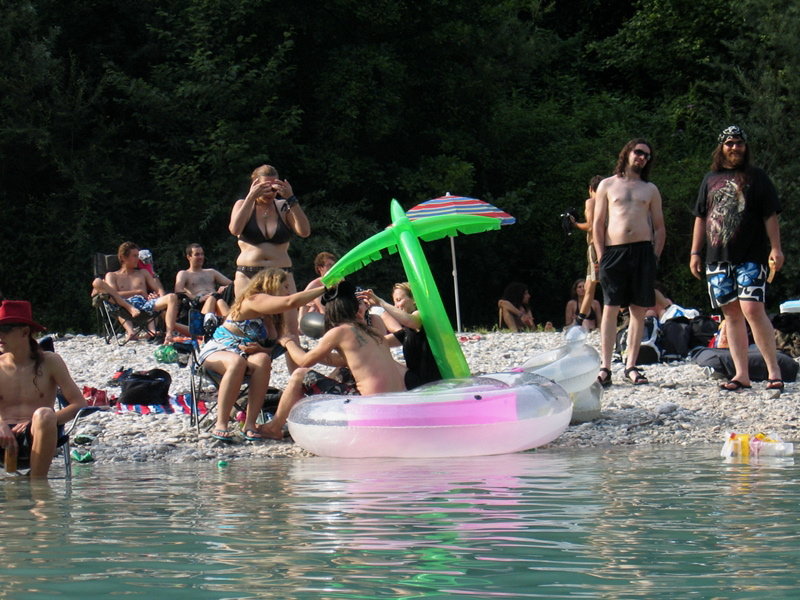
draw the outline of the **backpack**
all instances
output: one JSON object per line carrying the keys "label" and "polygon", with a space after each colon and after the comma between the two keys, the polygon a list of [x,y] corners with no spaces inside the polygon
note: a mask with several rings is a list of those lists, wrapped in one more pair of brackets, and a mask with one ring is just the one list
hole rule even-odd
{"label": "backpack", "polygon": [[146,372],[134,372],[123,376],[119,379],[121,392],[118,403],[140,405],[169,404],[169,390],[171,383],[171,376],[167,371],[160,369],[153,369]]}
{"label": "backpack", "polygon": [[719,325],[711,316],[697,316],[691,320],[691,333],[689,341],[689,349],[700,346],[707,348],[717,332]]}
{"label": "backpack", "polygon": [[689,354],[691,334],[691,323],[688,318],[681,316],[667,320],[661,324],[661,334],[660,345],[662,352],[661,359],[665,361],[684,359]]}
{"label": "backpack", "polygon": [[[645,318],[642,340],[636,364],[641,365],[657,363],[661,361],[661,350],[659,345],[660,329],[658,321],[655,317],[650,316]],[[617,333],[616,351],[624,360],[627,353],[628,341],[628,328],[627,326],[620,329]]]}
{"label": "backpack", "polygon": [[778,350],[786,353],[796,359],[800,354],[800,314],[796,313],[779,313],[772,318],[772,322],[775,330],[776,344]]}

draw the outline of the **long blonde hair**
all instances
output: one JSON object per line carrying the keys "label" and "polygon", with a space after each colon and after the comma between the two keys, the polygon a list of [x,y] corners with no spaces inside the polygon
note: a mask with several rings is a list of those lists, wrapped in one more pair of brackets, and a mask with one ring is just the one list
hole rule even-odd
{"label": "long blonde hair", "polygon": [[[247,299],[257,294],[265,293],[274,296],[278,296],[282,285],[284,284],[287,278],[285,270],[269,267],[258,272],[251,280],[247,287],[241,295],[237,297],[230,311],[230,316],[234,319],[238,319],[240,314],[242,303]],[[270,315],[278,335],[282,335],[284,328],[284,313],[279,313]]]}

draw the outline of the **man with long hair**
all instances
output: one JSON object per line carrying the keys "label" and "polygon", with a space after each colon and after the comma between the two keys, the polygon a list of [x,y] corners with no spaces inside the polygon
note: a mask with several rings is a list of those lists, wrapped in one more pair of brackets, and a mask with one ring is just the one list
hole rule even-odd
{"label": "man with long hair", "polygon": [[[64,362],[57,354],[42,351],[31,333],[43,331],[44,327],[33,321],[31,307],[28,302],[7,300],[0,304],[0,444],[7,466],[10,456],[13,461],[18,456],[30,459],[30,477],[46,477],[55,453],[58,436],[58,427],[72,420],[87,403],[70,375]],[[59,387],[69,405],[58,411],[54,409],[56,394]]]}
{"label": "man with long hair", "polygon": [[620,153],[613,175],[600,183],[597,190],[593,226],[593,237],[599,263],[599,278],[604,294],[604,312],[601,324],[601,353],[602,365],[597,380],[605,387],[611,384],[611,359],[616,337],[617,319],[621,306],[629,306],[630,316],[625,377],[636,385],[649,383],[636,365],[643,333],[647,307],[655,305],[655,275],[657,264],[665,242],[665,231],[661,196],[656,186],[649,181],[654,155],[652,146],[645,139],[633,139],[626,144]]}
{"label": "man with long hair", "polygon": [[[765,311],[765,293],[768,273],[780,270],[784,264],[778,219],[781,206],[776,189],[765,172],[751,164],[751,151],[745,131],[733,124],[722,131],[713,154],[711,170],[702,181],[695,207],[690,269],[695,278],[706,280],[712,308],[722,310],[727,326],[727,336],[735,371],[731,380],[720,387],[724,390],[733,391],[750,388],[747,348],[748,340],[745,322],[749,323],[756,344],[765,360],[768,370],[767,389],[782,390],[784,386],[777,359],[774,329]],[[706,248],[704,269],[701,253],[704,244]]]}
{"label": "man with long hair", "polygon": [[[358,317],[359,307],[355,286],[347,281],[343,281],[326,291],[321,298],[325,307],[325,324],[326,332],[314,348],[306,352],[294,336],[285,336],[280,339],[288,354],[299,366],[292,374],[280,400],[274,419],[265,425],[259,426],[259,432],[264,438],[283,439],[282,429],[294,404],[305,396],[315,394],[371,395],[407,390],[405,379],[408,370],[394,360],[384,337]],[[336,379],[324,375],[308,368],[318,363],[347,368],[352,377]]]}

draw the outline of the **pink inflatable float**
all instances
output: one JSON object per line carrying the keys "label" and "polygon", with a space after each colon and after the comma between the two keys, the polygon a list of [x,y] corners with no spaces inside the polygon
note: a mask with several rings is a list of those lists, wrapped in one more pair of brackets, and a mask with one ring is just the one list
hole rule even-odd
{"label": "pink inflatable float", "polygon": [[568,427],[572,413],[572,402],[563,388],[543,377],[528,373],[509,372],[431,383],[408,392],[371,396],[315,395],[302,400],[292,409],[288,421],[289,430],[296,443],[308,451],[321,456],[336,457],[450,457],[501,454],[526,450],[551,442]]}

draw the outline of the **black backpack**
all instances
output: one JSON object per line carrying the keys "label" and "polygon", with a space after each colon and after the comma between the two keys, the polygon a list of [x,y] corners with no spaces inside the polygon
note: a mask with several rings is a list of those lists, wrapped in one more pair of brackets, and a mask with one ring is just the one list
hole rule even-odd
{"label": "black backpack", "polygon": [[[650,316],[645,318],[642,340],[636,364],[641,365],[657,363],[661,361],[661,349],[659,344],[659,340],[661,331],[658,321],[655,317]],[[617,332],[616,351],[624,360],[627,353],[628,341],[628,326],[622,328]]]}
{"label": "black backpack", "polygon": [[660,343],[662,351],[661,359],[665,361],[684,359],[689,354],[692,329],[690,319],[681,316],[670,319],[661,324],[661,336]]}
{"label": "black backpack", "polygon": [[711,340],[717,332],[719,325],[711,316],[700,316],[691,319],[691,333],[689,341],[689,350],[699,346],[708,347]]}
{"label": "black backpack", "polygon": [[118,402],[123,404],[140,405],[169,404],[169,390],[171,383],[171,376],[167,371],[160,369],[153,369],[146,372],[136,372],[125,375],[120,380],[121,393]]}

